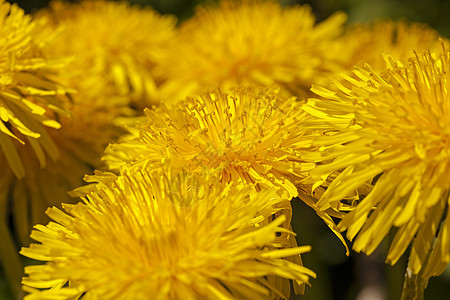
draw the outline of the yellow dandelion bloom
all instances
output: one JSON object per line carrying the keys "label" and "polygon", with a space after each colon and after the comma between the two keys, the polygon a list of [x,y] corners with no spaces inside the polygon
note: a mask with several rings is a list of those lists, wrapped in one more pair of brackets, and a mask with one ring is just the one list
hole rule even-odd
{"label": "yellow dandelion bloom", "polygon": [[[126,96],[126,100],[133,100],[135,105],[146,106],[159,102],[156,96],[156,92],[163,79],[154,74],[154,68],[159,62],[170,42],[174,38],[176,19],[172,16],[163,16],[148,7],[132,6],[124,1],[82,1],[76,4],[59,1],[55,1],[50,4],[50,9],[40,11],[37,16],[43,19],[50,19],[55,27],[61,31],[47,52],[52,55],[73,57],[73,62],[67,66],[67,81],[80,91],[84,91],[89,94],[101,95]],[[103,83],[98,87],[99,81]]]}
{"label": "yellow dandelion bloom", "polygon": [[24,271],[29,275],[23,279],[24,289],[30,293],[24,299],[73,299],[82,296],[91,299],[146,299],[150,296],[156,299],[263,299],[285,297],[270,284],[266,276],[275,276],[300,283],[308,283],[309,277],[315,277],[315,273],[302,266],[281,259],[288,256],[296,256],[310,250],[309,246],[284,248],[285,241],[277,233],[293,234],[278,226],[285,220],[281,217],[266,225],[258,226],[262,216],[274,213],[272,205],[283,199],[269,191],[254,194],[252,189],[238,189],[230,185],[224,190],[215,188],[183,173],[175,177],[156,173],[151,176],[146,172],[130,172],[126,170],[115,180],[106,180],[98,185],[98,192],[89,194],[82,203],[64,206],[65,213],[56,208],[47,209],[47,213],[54,221],[45,226],[37,225],[31,236],[40,243],[21,250],[22,254],[37,260],[47,261],[45,265],[27,266]]}
{"label": "yellow dandelion bloom", "polygon": [[54,81],[54,72],[61,68],[63,61],[55,59],[45,59],[42,50],[50,37],[42,22],[36,22],[20,8],[14,4],[10,4],[0,0],[0,40],[2,45],[0,53],[0,158],[8,164],[16,177],[21,178],[25,176],[26,171],[17,149],[26,144],[30,145],[36,154],[46,153],[53,159],[58,158],[58,152],[47,132],[48,127],[57,129],[62,126],[55,119],[55,114],[68,115],[67,111],[63,108],[65,101],[64,96],[67,90]]}
{"label": "yellow dandelion bloom", "polygon": [[268,85],[279,84],[296,94],[305,94],[309,89],[312,81],[327,80],[329,74],[339,68],[339,56],[334,50],[334,38],[340,34],[345,18],[344,14],[338,13],[317,25],[309,6],[295,6],[283,8],[280,4],[274,1],[224,1],[216,5],[200,6],[193,17],[181,25],[179,33],[166,58],[166,62],[161,64],[161,71],[168,79],[163,88],[163,98],[176,100],[219,86],[225,88],[235,84],[257,84]]}
{"label": "yellow dandelion bloom", "polygon": [[[286,98],[273,89],[244,87],[231,89],[225,92],[219,89],[184,101],[174,106],[167,106],[163,104],[158,108],[146,110],[147,120],[140,128],[133,128],[131,134],[123,138],[122,142],[110,145],[107,149],[104,159],[111,169],[118,169],[124,165],[137,170],[144,169],[152,170],[160,168],[162,163],[174,169],[187,170],[191,173],[199,173],[205,169],[220,173],[220,184],[254,184],[258,190],[268,188],[276,189],[288,193],[289,198],[298,196],[316,210],[314,199],[309,195],[310,187],[300,184],[314,164],[304,162],[301,155],[302,151],[310,151],[313,136],[303,129],[302,122],[307,121],[308,117],[295,97]],[[344,242],[329,215],[323,212],[317,212],[324,220]]]}
{"label": "yellow dandelion bloom", "polygon": [[192,98],[188,98],[174,107],[162,105],[156,109],[146,109],[147,121],[128,141],[110,145],[106,151],[105,160],[111,169],[117,169],[121,166],[127,164],[137,169],[144,167],[148,169],[159,168],[162,160],[166,161],[174,168],[191,170],[192,172],[201,171],[205,168],[221,171],[221,179],[224,183],[239,182],[257,183],[262,186],[271,187],[283,187],[292,198],[298,195],[295,183],[305,177],[302,160],[298,153],[302,148],[307,147],[309,141],[304,138],[301,130],[301,121],[307,116],[301,109],[295,98],[285,98],[273,90],[262,88],[235,88],[228,91],[217,90]]}
{"label": "yellow dandelion bloom", "polygon": [[342,43],[345,48],[348,55],[348,67],[350,71],[354,65],[362,67],[366,62],[374,69],[378,71],[384,70],[386,65],[382,54],[386,52],[396,59],[404,59],[410,56],[412,49],[421,52],[430,49],[439,50],[440,46],[438,33],[427,25],[420,23],[409,23],[406,21],[378,20],[373,22],[352,24],[341,38]]}
{"label": "yellow dandelion bloom", "polygon": [[[393,227],[398,229],[388,252],[387,262],[394,264],[411,244],[410,261],[412,273],[427,277],[440,275],[450,260],[450,177],[448,173],[450,169],[450,97],[448,93],[450,86],[450,52],[445,49],[439,53],[426,52],[413,55],[406,61],[396,61],[390,57],[386,58],[388,70],[379,74],[368,66],[353,70],[358,79],[343,75],[341,80],[334,80],[339,92],[334,92],[318,87],[312,88],[322,99],[310,99],[304,109],[322,120],[324,135],[316,140],[321,149],[321,153],[313,154],[308,158],[322,164],[310,172],[316,178],[324,178],[337,171],[342,171],[328,187],[318,204],[321,208],[336,207],[340,201],[352,191],[371,182],[374,187],[339,224],[341,230],[346,230],[350,240],[355,240],[353,249],[371,254]],[[345,129],[333,126],[335,120],[346,120],[350,123]]]}

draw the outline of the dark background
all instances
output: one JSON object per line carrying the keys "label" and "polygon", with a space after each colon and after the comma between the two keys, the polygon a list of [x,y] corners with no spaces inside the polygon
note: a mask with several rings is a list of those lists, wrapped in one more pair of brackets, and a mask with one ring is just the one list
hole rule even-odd
{"label": "dark background", "polygon": [[[292,297],[292,299],[325,300],[353,299],[360,300],[391,300],[399,299],[406,265],[406,258],[401,259],[393,268],[383,263],[388,246],[389,236],[374,254],[368,257],[363,254],[352,253],[350,257],[345,257],[345,250],[340,242],[313,211],[299,200],[293,200],[294,216],[293,225],[299,244],[313,246],[313,251],[302,256],[305,265],[317,273],[318,278],[312,281],[312,288],[308,288],[304,296]],[[357,0],[321,0],[311,1],[279,0],[283,5],[300,4],[310,4],[319,22],[331,15],[334,11],[341,10],[347,13],[349,17],[349,22],[357,22],[370,20],[382,17],[389,17],[394,19],[405,18],[410,21],[427,23],[444,36],[450,37],[450,0],[379,0],[375,1]],[[196,5],[205,1],[197,0],[129,0],[134,4],[149,5],[162,13],[175,14],[181,21],[191,16]],[[450,267],[439,277],[431,279],[425,294],[425,300],[444,299],[450,299]],[[24,0],[15,2],[28,12],[32,12],[47,5],[49,1],[45,0]],[[11,298],[3,278],[0,273],[0,300]]]}

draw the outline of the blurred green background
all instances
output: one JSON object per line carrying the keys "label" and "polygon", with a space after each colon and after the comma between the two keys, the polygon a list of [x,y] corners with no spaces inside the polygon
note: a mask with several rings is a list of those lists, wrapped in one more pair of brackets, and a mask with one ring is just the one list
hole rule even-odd
{"label": "blurred green background", "polygon": [[[374,254],[368,257],[363,254],[352,253],[351,257],[346,257],[344,248],[338,240],[312,210],[300,201],[293,200],[294,216],[293,228],[298,235],[299,244],[312,246],[314,250],[310,253],[303,255],[304,264],[316,272],[319,278],[311,281],[313,288],[309,288],[304,296],[293,297],[292,299],[327,300],[353,299],[360,300],[389,300],[399,299],[401,291],[406,261],[405,257],[393,267],[384,264],[388,243],[381,245]],[[363,0],[318,0],[314,1],[280,0],[283,5],[302,4],[309,4],[312,8],[319,21],[325,19],[335,11],[341,10],[347,13],[349,17],[349,22],[358,22],[370,20],[382,17],[389,17],[394,19],[405,18],[410,21],[427,23],[438,31],[441,35],[450,37],[450,0],[379,0],[375,1]],[[162,13],[175,14],[181,21],[193,15],[195,6],[206,1],[198,0],[130,0],[131,3],[151,6]],[[450,267],[439,277],[431,279],[425,294],[425,300],[431,300],[450,299]],[[23,0],[15,2],[28,12],[32,12],[47,5],[49,0]],[[12,299],[2,275],[0,273],[0,300],[7,300]]]}

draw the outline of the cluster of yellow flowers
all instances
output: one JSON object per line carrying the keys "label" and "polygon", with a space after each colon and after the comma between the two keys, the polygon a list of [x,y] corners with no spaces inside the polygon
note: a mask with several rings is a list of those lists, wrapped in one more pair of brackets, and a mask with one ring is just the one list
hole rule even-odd
{"label": "cluster of yellow flowers", "polygon": [[30,244],[29,235],[37,242],[21,249],[20,254],[46,264],[27,266],[21,282],[27,299],[288,299],[293,294],[304,293],[315,273],[303,265],[300,254],[311,251],[311,246],[298,246],[291,224],[292,216],[291,201],[304,201],[349,249],[341,232],[346,232],[354,250],[371,254],[393,228],[397,228],[386,259],[394,265],[410,245],[408,272],[425,281],[442,273],[450,261],[450,52],[447,41],[426,25],[384,20],[368,24],[345,25],[346,15],[340,12],[317,24],[309,6],[284,7],[272,0],[223,1],[199,7],[194,16],[178,25],[175,17],[162,15],[148,8],[117,2],[86,0],[76,4],[58,1],[30,16],[16,5],[0,0],[0,165],[0,239],[4,241],[0,253],[1,266],[15,294],[19,295],[23,267],[16,248]]}

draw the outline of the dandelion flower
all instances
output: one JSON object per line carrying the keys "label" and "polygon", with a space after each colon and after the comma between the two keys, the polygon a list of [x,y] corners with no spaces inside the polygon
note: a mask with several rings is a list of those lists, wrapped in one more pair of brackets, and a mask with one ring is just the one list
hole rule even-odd
{"label": "dandelion flower", "polygon": [[[308,117],[295,97],[287,98],[275,91],[267,88],[243,87],[231,89],[225,92],[219,89],[184,101],[174,106],[160,105],[157,109],[146,109],[147,122],[139,128],[133,128],[132,133],[124,138],[122,142],[110,145],[106,151],[105,161],[111,169],[118,169],[124,165],[137,170],[144,169],[152,170],[160,168],[161,163],[178,170],[187,170],[192,174],[201,172],[205,169],[220,173],[220,184],[234,183],[255,185],[258,190],[269,188],[288,193],[289,199],[298,196],[309,205],[315,209],[314,199],[309,195],[310,187],[300,184],[314,164],[304,162],[301,156],[302,151],[310,151],[312,135],[301,127]],[[329,215],[323,212],[317,212],[339,237],[343,240]]]}
{"label": "dandelion flower", "polygon": [[125,170],[117,179],[99,184],[97,193],[88,194],[83,203],[64,206],[65,213],[56,208],[47,209],[47,213],[54,221],[45,226],[37,225],[31,236],[40,243],[22,249],[21,253],[35,259],[46,261],[45,265],[27,266],[25,272],[29,275],[23,279],[24,289],[31,293],[24,299],[72,299],[82,296],[91,299],[147,299],[150,295],[156,299],[261,299],[285,297],[269,284],[267,276],[275,276],[301,283],[308,282],[309,277],[315,277],[314,273],[303,266],[294,264],[282,259],[287,256],[295,256],[310,250],[309,246],[290,248],[273,248],[277,244],[281,246],[284,242],[276,233],[287,231],[279,227],[284,218],[279,218],[267,225],[257,226],[262,214],[272,214],[273,206],[280,198],[269,191],[251,196],[252,189],[217,189],[195,179],[191,180],[185,174],[167,178],[160,173],[150,175],[146,172],[129,172]]}
{"label": "dandelion flower", "polygon": [[67,82],[73,84],[76,89],[84,92],[93,98],[97,95],[103,96],[107,94],[115,96],[125,96],[126,101],[132,100],[134,105],[142,107],[157,103],[156,92],[163,79],[154,74],[154,68],[159,62],[170,42],[174,38],[176,19],[172,16],[163,16],[148,7],[133,6],[123,1],[118,2],[108,1],[82,1],[76,4],[59,1],[55,1],[50,4],[50,9],[41,10],[36,16],[43,19],[50,19],[60,33],[46,52],[52,55],[73,57],[73,62],[67,66]]}
{"label": "dandelion flower", "polygon": [[[317,87],[312,89],[322,98],[309,100],[304,109],[322,120],[324,135],[316,140],[322,151],[307,158],[322,163],[310,172],[315,179],[322,179],[337,171],[342,171],[329,186],[317,204],[323,209],[334,207],[350,192],[369,183],[373,183],[373,188],[339,224],[341,230],[346,230],[350,240],[355,239],[354,250],[371,254],[392,228],[398,228],[387,255],[387,262],[394,264],[411,244],[410,263],[412,272],[427,278],[441,274],[450,260],[450,201],[449,197],[450,189],[450,125],[449,68],[450,52],[446,49],[437,53],[426,52],[413,55],[406,61],[397,61],[387,56],[387,72],[379,73],[369,67],[354,69],[357,80],[344,74],[342,80],[335,80],[338,93]],[[350,123],[345,129],[333,126],[334,121],[345,119]]]}
{"label": "dandelion flower", "polygon": [[437,32],[425,24],[419,23],[409,23],[405,21],[382,20],[378,20],[373,22],[352,24],[341,38],[343,45],[348,53],[348,69],[351,70],[354,65],[362,67],[367,62],[371,67],[377,71],[383,71],[386,65],[382,54],[386,52],[396,59],[405,59],[409,57],[413,49],[420,52],[430,49],[439,50],[440,46]]}
{"label": "dandelion flower", "polygon": [[125,164],[138,168],[144,167],[150,169],[159,168],[161,161],[166,160],[174,168],[191,170],[192,172],[201,171],[205,168],[221,171],[221,179],[224,183],[239,182],[257,183],[264,186],[275,187],[283,187],[293,197],[297,196],[294,178],[303,179],[302,161],[297,151],[308,145],[300,132],[302,119],[307,115],[301,109],[295,98],[288,99],[269,89],[259,88],[236,88],[228,91],[217,90],[192,98],[188,98],[174,107],[162,105],[156,109],[146,109],[147,121],[134,137],[125,142],[109,145],[105,159],[111,169],[116,169]]}
{"label": "dandelion flower", "polygon": [[48,127],[57,129],[62,126],[55,120],[55,114],[68,115],[64,107],[66,90],[53,79],[54,72],[62,67],[62,60],[44,58],[42,51],[49,37],[41,22],[36,22],[20,8],[14,4],[10,4],[0,0],[0,37],[2,45],[0,53],[0,149],[0,156],[10,167],[16,177],[21,178],[25,176],[25,167],[17,151],[25,144],[30,145],[36,154],[46,153],[53,159],[58,158],[58,152],[47,132]]}
{"label": "dandelion flower", "polygon": [[165,101],[182,99],[188,95],[192,95],[218,86],[226,88],[236,84],[255,84],[268,85],[279,84],[295,94],[305,94],[309,89],[312,81],[327,80],[330,73],[340,69],[340,56],[333,50],[335,46],[334,38],[340,34],[346,16],[339,12],[317,25],[309,6],[295,6],[283,8],[280,4],[274,1],[224,1],[216,5],[200,6],[193,17],[181,25],[179,33],[164,62],[160,66],[163,74],[169,79],[162,88]]}

